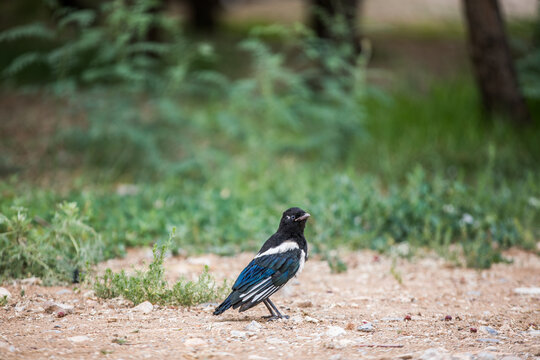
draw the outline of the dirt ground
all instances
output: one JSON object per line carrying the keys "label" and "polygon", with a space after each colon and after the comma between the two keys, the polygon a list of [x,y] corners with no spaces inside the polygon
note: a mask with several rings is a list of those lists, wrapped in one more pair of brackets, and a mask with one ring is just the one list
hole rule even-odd
{"label": "dirt ground", "polygon": [[[345,274],[331,274],[326,262],[314,259],[307,262],[303,272],[272,299],[291,319],[269,322],[260,318],[268,312],[262,304],[244,313],[229,311],[218,317],[212,315],[213,303],[190,308],[155,307],[147,313],[136,310],[123,299],[103,300],[95,298],[89,288],[45,287],[18,282],[3,285],[13,294],[9,304],[0,309],[0,359],[68,359],[77,358],[110,359],[177,358],[184,359],[349,359],[353,358],[446,359],[496,359],[511,356],[527,359],[540,357],[540,295],[522,294],[518,288],[531,288],[540,286],[540,259],[532,254],[514,251],[508,254],[514,261],[512,265],[500,264],[484,271],[448,267],[442,260],[431,258],[416,259],[413,263],[402,259],[393,267],[391,259],[368,252],[352,253],[345,258],[350,268]],[[233,279],[249,261],[254,254],[242,254],[233,258],[223,258],[211,255],[191,258],[168,258],[166,263],[168,277],[171,281],[180,276],[196,277],[207,263],[217,279]],[[150,261],[150,250],[131,250],[126,259],[111,260],[99,267],[132,269]],[[74,307],[72,312],[63,317],[44,311],[51,301]]]}

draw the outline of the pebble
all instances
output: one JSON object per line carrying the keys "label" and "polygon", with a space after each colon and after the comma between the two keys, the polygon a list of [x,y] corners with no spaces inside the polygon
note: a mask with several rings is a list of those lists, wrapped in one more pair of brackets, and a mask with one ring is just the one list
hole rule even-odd
{"label": "pebble", "polygon": [[483,333],[486,333],[490,335],[497,335],[499,334],[498,331],[493,328],[489,326],[481,326],[480,329]]}
{"label": "pebble", "polygon": [[206,341],[204,339],[200,338],[190,338],[184,341],[184,345],[187,347],[195,347],[202,346],[206,345]]}
{"label": "pebble", "polygon": [[514,291],[516,294],[525,295],[540,295],[540,287],[528,287],[530,288],[524,287],[520,287],[522,288],[515,288]]}
{"label": "pebble", "polygon": [[502,359],[500,360],[523,360],[519,357],[510,355],[509,355],[502,357]]}
{"label": "pebble", "polygon": [[346,334],[346,330],[338,326],[330,326],[326,332],[325,334],[330,337],[334,337]]}
{"label": "pebble", "polygon": [[266,341],[269,344],[284,344],[287,342],[281,339],[270,337],[271,338],[267,338]]}
{"label": "pebble", "polygon": [[85,342],[91,340],[88,336],[72,336],[74,337],[69,337],[68,340],[72,342],[77,343]]}
{"label": "pebble", "polygon": [[296,324],[300,324],[304,322],[304,319],[299,315],[295,315],[290,318],[290,321],[294,322]]}
{"label": "pebble", "polygon": [[341,360],[342,358],[343,357],[339,354],[336,354],[331,356],[330,355],[329,360]]}
{"label": "pebble", "polygon": [[374,331],[374,327],[372,323],[369,322],[358,326],[357,329],[358,331],[365,332],[372,332]]}
{"label": "pebble", "polygon": [[8,301],[12,298],[11,294],[6,288],[0,287],[0,298],[2,298],[6,297]]}
{"label": "pebble", "polygon": [[231,333],[230,332],[232,338],[246,339],[247,337],[247,335],[245,331],[232,330]]}
{"label": "pebble", "polygon": [[150,313],[153,309],[153,305],[148,301],[146,301],[142,303],[133,308],[133,311],[142,312],[140,313],[146,314]]}
{"label": "pebble", "polygon": [[319,323],[319,320],[309,316],[305,316],[304,320],[311,323],[315,323],[315,324]]}
{"label": "pebble", "polygon": [[492,354],[487,352],[482,352],[477,354],[477,359],[480,360],[495,360],[496,357]]}
{"label": "pebble", "polygon": [[356,343],[354,340],[348,339],[340,339],[338,340],[334,339],[329,342],[325,343],[323,346],[328,349],[342,349],[352,345]]}
{"label": "pebble", "polygon": [[271,360],[268,358],[257,355],[249,355],[248,358],[250,360]]}
{"label": "pebble", "polygon": [[491,338],[480,338],[482,339],[478,339],[476,340],[480,342],[491,343],[499,343],[500,341],[499,339]]}
{"label": "pebble", "polygon": [[443,360],[450,359],[451,357],[449,353],[444,349],[440,348],[431,348],[426,350],[425,350],[423,354],[418,358],[421,360]]}
{"label": "pebble", "polygon": [[245,328],[246,331],[257,332],[261,330],[262,329],[262,325],[256,321],[254,320],[248,324]]}
{"label": "pebble", "polygon": [[452,360],[476,360],[476,357],[472,355],[474,354],[468,353],[459,353],[455,354],[452,354]]}
{"label": "pebble", "polygon": [[53,313],[59,317],[62,317],[73,312],[74,306],[61,303],[46,302],[43,307],[45,312],[48,313]]}
{"label": "pebble", "polygon": [[62,289],[58,291],[57,290],[56,295],[60,295],[71,294],[72,292],[71,290],[67,289]]}

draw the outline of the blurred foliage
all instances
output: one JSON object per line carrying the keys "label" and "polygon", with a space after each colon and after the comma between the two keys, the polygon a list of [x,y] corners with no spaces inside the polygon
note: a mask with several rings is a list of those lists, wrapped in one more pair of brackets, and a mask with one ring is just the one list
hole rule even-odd
{"label": "blurred foliage", "polygon": [[46,283],[53,283],[73,280],[75,272],[82,273],[88,265],[104,259],[103,254],[103,244],[100,235],[91,227],[87,225],[76,204],[63,202],[59,205],[49,222],[39,218],[30,219],[26,209],[15,207],[0,212],[0,279],[24,277],[33,275],[43,278]]}
{"label": "blurred foliage", "polygon": [[539,9],[536,21],[532,26],[533,31],[531,33],[525,41],[515,41],[514,45],[523,55],[519,60],[517,64],[518,72],[520,76],[520,81],[524,92],[527,97],[540,102],[540,9]]}
{"label": "blurred foliage", "polygon": [[[104,4],[100,11],[59,11],[55,29],[36,24],[0,33],[0,41],[13,41],[33,34],[54,40],[43,52],[21,54],[4,72],[11,84],[18,84],[16,74],[37,60],[48,65],[54,80],[39,88],[44,97],[60,96],[67,104],[60,114],[76,120],[60,127],[49,143],[43,166],[68,171],[67,190],[40,188],[38,184],[13,178],[0,184],[0,210],[2,217],[2,277],[20,277],[29,274],[67,280],[73,268],[124,253],[125,247],[158,243],[173,226],[179,230],[170,247],[174,254],[206,251],[231,255],[240,250],[255,251],[274,230],[282,210],[297,204],[314,214],[306,230],[312,251],[321,253],[335,273],[346,270],[346,264],[335,254],[340,247],[351,249],[367,248],[407,257],[420,248],[430,248],[454,262],[467,266],[484,268],[502,259],[501,251],[513,246],[534,250],[540,234],[540,151],[535,130],[512,129],[506,123],[485,124],[477,107],[477,95],[469,78],[451,82],[431,81],[425,89],[413,90],[405,83],[388,92],[365,84],[368,46],[358,58],[345,46],[316,38],[304,27],[256,27],[239,48],[253,60],[249,74],[232,80],[210,66],[222,60],[209,44],[188,41],[177,22],[147,11],[152,2],[145,0],[130,2],[116,0]],[[128,288],[135,303],[144,299],[177,298],[161,281],[162,252],[156,251],[155,266],[134,276],[107,272],[97,285],[103,296],[129,295],[121,287]],[[77,204],[81,210],[67,213],[62,206],[58,216],[50,209],[66,200]],[[147,40],[150,26],[158,26],[165,34],[160,43]],[[95,252],[81,252],[89,238],[96,240]],[[181,283],[179,292],[184,293],[194,284]],[[204,274],[200,281],[204,290],[209,278]],[[67,243],[56,251],[52,244]],[[181,304],[196,300],[173,300]]]}

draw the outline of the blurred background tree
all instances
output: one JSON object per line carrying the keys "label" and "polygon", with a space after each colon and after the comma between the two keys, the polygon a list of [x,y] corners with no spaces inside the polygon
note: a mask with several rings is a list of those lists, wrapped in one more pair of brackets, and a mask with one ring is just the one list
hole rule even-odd
{"label": "blurred background tree", "polygon": [[517,76],[507,40],[505,27],[498,0],[464,0],[463,3],[469,36],[470,51],[476,77],[484,108],[490,114],[500,111],[517,124],[525,124],[531,122],[530,114],[519,86]]}

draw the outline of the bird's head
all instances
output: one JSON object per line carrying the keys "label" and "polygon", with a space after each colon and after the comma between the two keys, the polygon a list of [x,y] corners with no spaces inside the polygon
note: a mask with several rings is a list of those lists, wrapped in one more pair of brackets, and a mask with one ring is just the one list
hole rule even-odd
{"label": "bird's head", "polygon": [[282,230],[296,232],[303,232],[308,218],[310,217],[310,214],[303,210],[297,207],[293,207],[286,210],[283,214],[280,223],[279,230]]}

